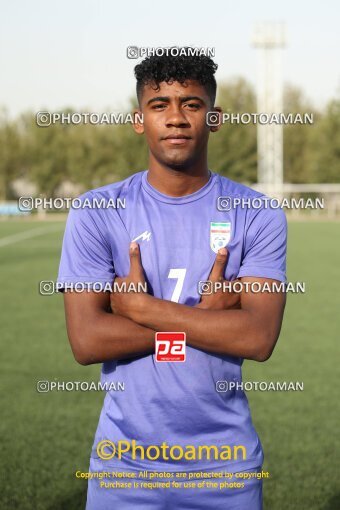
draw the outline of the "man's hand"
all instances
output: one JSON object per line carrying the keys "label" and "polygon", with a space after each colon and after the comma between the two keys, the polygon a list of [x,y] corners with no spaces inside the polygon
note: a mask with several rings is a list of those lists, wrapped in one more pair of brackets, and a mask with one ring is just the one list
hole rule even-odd
{"label": "man's hand", "polygon": [[[144,302],[150,296],[144,292],[112,292],[110,295],[110,301],[111,309],[114,314],[122,316],[134,320],[135,313],[136,313]],[[139,243],[133,242],[130,245],[129,255],[130,257],[130,269],[129,274],[125,277],[116,277],[113,285],[128,289],[132,287],[138,290],[138,285],[143,284],[146,282],[143,268],[141,262]]]}
{"label": "man's hand", "polygon": [[[235,309],[241,309],[241,294],[232,291],[223,291],[223,282],[230,283],[231,287],[233,282],[229,282],[223,278],[224,272],[228,257],[228,250],[225,248],[221,248],[217,253],[214,264],[208,279],[212,284],[212,294],[203,294],[200,301],[196,306],[197,308],[218,310]],[[214,287],[216,283],[222,284],[222,287],[215,291]]]}
{"label": "man's hand", "polygon": [[[193,347],[215,353],[260,361],[264,361],[270,357],[280,332],[286,296],[284,292],[274,293],[262,293],[242,292],[241,297],[242,307],[239,306],[240,294],[220,291],[203,297],[201,303],[194,307],[157,298],[146,293],[111,293],[111,306],[114,313],[113,318],[132,321],[137,325],[143,326],[148,331],[185,331],[187,336],[187,344]],[[145,280],[138,247],[134,244],[130,250],[130,271],[127,277],[117,279],[120,283],[124,282],[136,284]],[[217,257],[209,277],[213,282],[226,282],[223,277],[223,273],[228,254],[227,250],[222,249]],[[256,282],[265,283],[274,281],[266,278],[242,277],[241,283],[249,283]],[[236,306],[241,309],[229,309]]]}

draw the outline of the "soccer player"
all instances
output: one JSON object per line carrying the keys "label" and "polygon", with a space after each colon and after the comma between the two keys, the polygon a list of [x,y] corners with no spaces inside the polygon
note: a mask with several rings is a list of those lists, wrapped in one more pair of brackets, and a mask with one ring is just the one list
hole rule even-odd
{"label": "soccer player", "polygon": [[[99,473],[118,470],[135,475],[140,488],[111,488],[96,477],[88,482],[87,510],[118,509],[236,509],[257,510],[262,509],[262,482],[255,476],[238,488],[200,488],[187,485],[179,489],[172,485],[176,472],[181,472],[187,481],[191,472],[208,486],[214,473],[225,471],[229,473],[261,472],[263,460],[261,443],[253,426],[246,396],[236,385],[227,392],[218,387],[218,381],[241,383],[242,359],[265,361],[270,357],[280,332],[285,303],[285,292],[242,292],[241,296],[229,291],[201,295],[199,282],[208,281],[223,283],[237,279],[244,283],[285,282],[286,220],[282,210],[265,207],[220,207],[221,197],[251,199],[263,196],[250,188],[218,175],[207,167],[208,136],[219,129],[219,125],[209,126],[205,118],[209,111],[221,112],[215,105],[217,65],[207,56],[149,56],[135,68],[139,108],[144,120],[133,125],[136,133],[145,135],[149,150],[148,170],[138,172],[123,181],[92,190],[82,195],[81,199],[125,199],[125,208],[77,208],[70,211],[65,232],[58,281],[66,286],[81,282],[89,284],[147,283],[147,292],[64,292],[68,336],[76,360],[83,365],[102,363],[102,382],[123,381],[126,391],[106,393],[90,459],[90,471]],[[97,445],[106,439],[117,445],[118,441],[133,441],[146,448],[150,445],[208,446],[243,445],[247,455],[227,460],[214,457],[175,460],[166,456],[151,460],[141,454],[136,459],[128,451],[121,457],[104,460],[98,452]],[[186,332],[186,358],[184,362],[157,362],[155,356],[155,332]],[[146,480],[168,481],[150,476],[156,472],[172,473],[170,488],[156,488],[140,483]]]}

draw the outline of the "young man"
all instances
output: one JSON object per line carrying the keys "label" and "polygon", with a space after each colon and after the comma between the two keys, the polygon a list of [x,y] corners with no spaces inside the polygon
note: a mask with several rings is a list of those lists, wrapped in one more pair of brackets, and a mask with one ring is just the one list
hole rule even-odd
{"label": "young man", "polygon": [[[240,383],[243,358],[262,362],[270,357],[279,335],[285,303],[285,293],[243,292],[240,300],[231,292],[218,291],[202,296],[199,292],[199,281],[223,282],[238,279],[243,283],[285,281],[286,221],[282,211],[268,208],[238,207],[225,211],[218,207],[219,197],[251,199],[262,196],[253,190],[210,171],[207,165],[207,148],[209,135],[220,127],[208,127],[206,120],[207,111],[221,111],[214,106],[216,91],[215,73],[217,66],[210,58],[203,56],[152,56],[136,66],[137,94],[143,121],[134,126],[136,133],[145,135],[149,149],[149,168],[124,180],[84,193],[83,199],[125,199],[125,208],[81,209],[70,210],[65,233],[58,281],[68,285],[80,282],[110,284],[137,284],[147,282],[148,292],[64,292],[68,336],[75,358],[81,364],[103,363],[102,382],[123,381],[125,392],[107,391],[91,455],[90,470],[94,472],[125,472],[124,486],[110,485],[113,480],[93,478],[88,483],[87,510],[116,509],[236,509],[255,510],[262,508],[262,484],[256,473],[261,470],[263,459],[262,447],[252,423],[246,395],[236,386],[228,391],[218,391],[218,381]],[[184,362],[157,362],[155,355],[155,332],[186,332],[186,358]],[[141,447],[163,447],[161,456],[155,455],[153,460],[139,452],[135,458],[130,449],[119,458],[109,455],[113,448],[106,448],[103,456],[97,448],[101,441],[114,443],[134,441]],[[211,453],[228,445],[232,448],[241,444],[246,455],[226,458],[212,455],[190,457],[179,456],[189,444],[194,449],[207,446]],[[221,472],[234,473],[234,478],[221,482],[244,482],[242,486],[215,488],[211,484]],[[247,471],[255,474],[248,481],[236,477],[236,473]],[[176,445],[176,459],[170,457],[164,445]],[[152,486],[144,481],[170,484]]]}

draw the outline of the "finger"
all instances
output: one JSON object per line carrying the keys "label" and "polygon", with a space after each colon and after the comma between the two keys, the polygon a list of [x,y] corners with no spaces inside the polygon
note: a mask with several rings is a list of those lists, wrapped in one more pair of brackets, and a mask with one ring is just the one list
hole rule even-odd
{"label": "finger", "polygon": [[118,277],[116,276],[113,281],[112,284],[112,293],[115,292],[117,292],[117,289],[121,289],[119,288],[121,287],[123,282],[124,282],[124,278]]}
{"label": "finger", "polygon": [[131,279],[137,281],[144,281],[144,273],[141,261],[141,258],[139,244],[133,241],[130,245],[130,251],[129,249],[130,259],[130,270],[129,274]]}
{"label": "finger", "polygon": [[228,252],[227,248],[222,248],[220,249],[219,249],[215,259],[215,261],[209,276],[209,280],[215,282],[219,281],[224,278],[224,272],[228,256]]}

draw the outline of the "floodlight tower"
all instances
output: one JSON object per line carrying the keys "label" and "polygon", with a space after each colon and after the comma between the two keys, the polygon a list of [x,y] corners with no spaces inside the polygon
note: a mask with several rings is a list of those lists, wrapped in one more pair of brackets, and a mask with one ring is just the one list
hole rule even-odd
{"label": "floodlight tower", "polygon": [[[257,113],[275,114],[279,114],[283,112],[283,93],[281,67],[282,48],[285,46],[285,25],[282,23],[261,23],[256,26],[253,37],[252,42],[258,53],[257,100]],[[283,132],[282,125],[273,123],[263,124],[257,122],[257,129],[258,163],[258,183],[279,190],[281,189],[283,182]]]}

